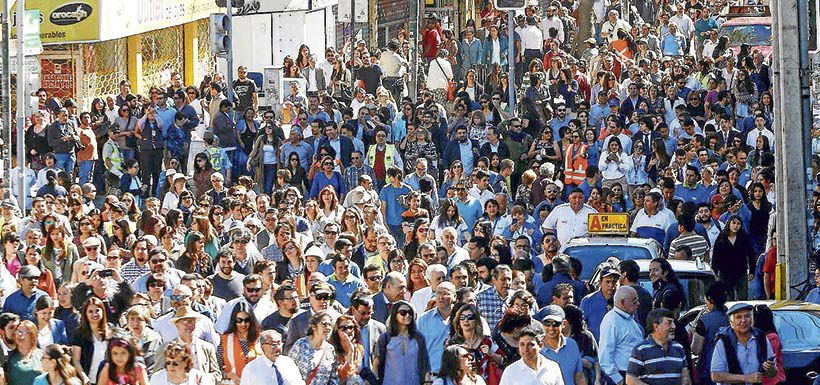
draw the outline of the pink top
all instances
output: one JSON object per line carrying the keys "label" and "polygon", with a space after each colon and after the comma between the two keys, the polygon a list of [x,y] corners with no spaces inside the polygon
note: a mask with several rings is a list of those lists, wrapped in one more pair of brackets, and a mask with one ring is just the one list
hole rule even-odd
{"label": "pink top", "polygon": [[781,342],[778,335],[775,333],[770,333],[766,335],[766,336],[772,348],[772,350],[775,356],[775,361],[777,368],[777,374],[772,378],[763,377],[763,385],[774,385],[785,381],[786,379],[785,373],[783,367],[782,343]]}

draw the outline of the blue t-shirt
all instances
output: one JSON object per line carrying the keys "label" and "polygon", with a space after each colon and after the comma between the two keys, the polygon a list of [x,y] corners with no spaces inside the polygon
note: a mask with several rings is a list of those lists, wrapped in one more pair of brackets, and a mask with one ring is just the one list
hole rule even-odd
{"label": "blue t-shirt", "polygon": [[385,186],[379,194],[380,200],[386,203],[385,220],[388,225],[396,226],[401,225],[402,221],[401,213],[405,210],[400,204],[398,200],[399,196],[407,194],[411,192],[410,187],[403,183],[397,188],[390,184]]}

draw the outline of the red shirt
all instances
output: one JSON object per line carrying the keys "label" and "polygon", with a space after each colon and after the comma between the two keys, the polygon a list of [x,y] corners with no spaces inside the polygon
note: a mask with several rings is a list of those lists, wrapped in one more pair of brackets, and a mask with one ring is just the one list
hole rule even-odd
{"label": "red shirt", "polygon": [[775,275],[777,260],[777,255],[776,246],[772,246],[767,252],[762,270],[764,274],[769,273],[769,280],[763,283],[769,288],[769,293],[774,293],[775,281]]}
{"label": "red shirt", "polygon": [[431,28],[424,31],[422,40],[423,48],[423,56],[426,58],[436,58],[438,48],[441,42],[441,36],[440,31],[436,28]]}

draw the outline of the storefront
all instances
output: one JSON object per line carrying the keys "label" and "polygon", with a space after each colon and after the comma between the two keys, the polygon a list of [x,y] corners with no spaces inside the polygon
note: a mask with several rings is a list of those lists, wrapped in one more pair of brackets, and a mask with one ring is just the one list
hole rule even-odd
{"label": "storefront", "polygon": [[80,0],[67,3],[61,0],[26,0],[26,9],[40,9],[42,22],[40,28],[44,51],[39,57],[42,70],[39,77],[40,86],[59,97],[72,97],[88,107],[93,98],[117,94],[119,82],[128,78],[134,92],[145,94],[152,85],[168,85],[173,71],[182,74],[184,83],[198,85],[206,75],[215,71],[215,58],[210,52],[209,15],[220,11],[213,0],[152,0],[126,1]]}

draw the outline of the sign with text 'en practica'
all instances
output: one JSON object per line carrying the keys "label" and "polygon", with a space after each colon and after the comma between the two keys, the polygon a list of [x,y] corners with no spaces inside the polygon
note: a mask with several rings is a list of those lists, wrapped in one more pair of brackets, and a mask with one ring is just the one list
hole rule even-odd
{"label": "sign with text 'en practica'", "polygon": [[594,213],[588,215],[588,232],[591,234],[603,235],[601,234],[613,234],[624,235],[628,233],[629,229],[629,216],[625,213]]}

